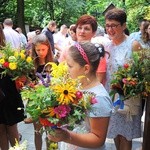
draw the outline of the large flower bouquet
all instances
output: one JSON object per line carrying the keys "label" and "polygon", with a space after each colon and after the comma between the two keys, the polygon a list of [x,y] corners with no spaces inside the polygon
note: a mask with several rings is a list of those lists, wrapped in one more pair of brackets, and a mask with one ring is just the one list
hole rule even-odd
{"label": "large flower bouquet", "polygon": [[1,76],[5,76],[6,74],[11,76],[13,80],[15,80],[19,77],[24,76],[28,76],[34,68],[34,66],[33,61],[31,57],[26,55],[25,52],[25,50],[20,50],[20,51],[12,49],[8,44],[6,47],[1,48],[0,53],[0,68],[4,69],[3,70],[1,73]]}
{"label": "large flower bouquet", "polygon": [[113,74],[113,77],[111,81],[111,90],[110,95],[113,97],[114,101],[114,106],[118,112],[126,114],[128,113],[128,117],[132,118],[131,117],[131,115],[137,115],[141,106],[141,96],[144,97],[148,96],[148,95],[150,92],[150,60],[149,62],[150,56],[150,51],[148,50],[143,50],[139,52],[134,52],[133,55],[132,59],[131,59],[126,63],[122,66],[119,67],[117,71]]}
{"label": "large flower bouquet", "polygon": [[63,63],[59,63],[61,64],[57,65],[54,63],[50,63],[47,65],[51,65],[51,72],[50,74],[46,74],[46,78],[42,78],[42,74],[37,73],[37,75],[40,80],[40,81],[37,85],[31,84],[27,87],[24,88],[21,93],[23,98],[28,100],[28,104],[27,105],[26,110],[31,116],[33,120],[38,121],[44,126],[49,128],[50,131],[54,128],[67,126],[67,128],[72,129],[76,123],[77,124],[78,124],[85,118],[87,109],[89,111],[92,105],[92,104],[96,103],[95,94],[87,92],[82,92],[80,89],[80,79],[81,77],[77,79],[73,79],[69,77],[67,71],[67,66]]}
{"label": "large flower bouquet", "polygon": [[125,100],[137,95],[138,94],[142,94],[140,95],[147,96],[149,92],[150,94],[150,60],[149,62],[150,56],[150,51],[148,50],[143,50],[139,52],[134,52],[133,55],[132,59],[130,60],[122,66],[119,67],[117,71],[113,74],[113,78],[111,81],[111,90],[110,95],[114,96],[117,93],[123,96],[125,98],[122,100]]}

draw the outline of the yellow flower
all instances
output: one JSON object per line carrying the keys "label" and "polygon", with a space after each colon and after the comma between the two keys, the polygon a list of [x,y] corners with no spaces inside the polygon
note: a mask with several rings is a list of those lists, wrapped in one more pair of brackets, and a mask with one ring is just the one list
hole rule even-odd
{"label": "yellow flower", "polygon": [[26,60],[29,64],[32,60],[32,59],[29,55]]}
{"label": "yellow flower", "polygon": [[46,65],[51,65],[52,66],[51,71],[52,69],[51,75],[55,78],[63,77],[63,76],[67,74],[67,69],[68,71],[67,66],[64,62],[58,64],[60,65],[58,65],[55,63],[49,62],[51,63],[47,63]]}
{"label": "yellow flower", "polygon": [[55,107],[50,107],[48,108],[43,110],[42,113],[48,114],[46,116],[48,117],[49,116],[53,117],[55,115],[54,108]]}
{"label": "yellow flower", "polygon": [[3,59],[4,58],[0,59],[0,64],[2,64],[6,61]]}
{"label": "yellow flower", "polygon": [[24,59],[25,59],[25,54],[24,53],[20,53],[21,58]]}
{"label": "yellow flower", "polygon": [[21,53],[25,53],[25,50],[21,50]]}
{"label": "yellow flower", "polygon": [[58,93],[59,96],[57,100],[59,101],[59,104],[65,104],[67,105],[75,100],[73,99],[76,97],[75,93],[76,95],[76,91],[75,87],[70,84],[66,83],[65,84],[61,83],[63,84],[56,85],[53,87],[51,88],[57,93]]}
{"label": "yellow flower", "polygon": [[11,70],[15,70],[17,67],[17,63],[9,63],[9,67]]}
{"label": "yellow flower", "polygon": [[19,53],[16,51],[15,53],[14,51],[14,56],[17,57],[18,57]]}

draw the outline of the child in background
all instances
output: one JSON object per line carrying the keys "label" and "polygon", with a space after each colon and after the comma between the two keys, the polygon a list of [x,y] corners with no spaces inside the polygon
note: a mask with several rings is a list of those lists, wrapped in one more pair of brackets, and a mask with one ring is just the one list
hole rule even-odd
{"label": "child in background", "polygon": [[[49,62],[53,62],[53,55],[52,51],[51,46],[46,36],[47,35],[41,34],[37,35],[33,38],[32,44],[33,42],[32,49],[32,56],[35,61],[34,62],[35,70],[35,74],[36,72],[40,73],[42,72],[46,72],[50,71],[50,66],[45,67],[45,65]],[[42,125],[35,121],[33,121],[34,128],[35,134],[34,133],[35,137],[35,146],[36,150],[42,150],[42,136],[40,132],[38,131],[41,129]],[[33,118],[28,118],[25,120],[23,120],[27,123],[31,123],[32,119]],[[44,77],[45,77],[44,73],[43,76]]]}

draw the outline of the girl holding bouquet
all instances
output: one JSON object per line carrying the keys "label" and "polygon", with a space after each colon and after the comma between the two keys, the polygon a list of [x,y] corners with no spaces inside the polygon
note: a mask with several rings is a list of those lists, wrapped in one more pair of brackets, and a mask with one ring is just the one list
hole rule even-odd
{"label": "girl holding bouquet", "polygon": [[[43,73],[41,72],[46,71],[48,72],[50,69],[48,65],[46,68],[44,68],[46,63],[51,62],[53,62],[53,58],[52,49],[50,44],[47,38],[44,34],[38,34],[40,35],[36,35],[33,39],[32,54],[33,59],[35,60],[34,63],[35,69],[35,73]],[[42,136],[39,130],[41,129],[42,125],[35,121],[33,121],[34,128],[35,134],[34,133],[35,137],[35,144],[36,150],[42,150]],[[27,123],[31,123],[32,122],[32,118],[28,118],[24,120],[26,124]],[[44,73],[43,76],[44,77],[45,77]]]}
{"label": "girl holding bouquet", "polygon": [[104,49],[102,45],[100,45],[96,44],[96,45],[89,42],[84,42],[86,43],[77,43],[69,48],[67,51],[67,55],[66,60],[68,66],[68,70],[71,78],[76,78],[80,76],[85,76],[81,79],[82,89],[84,91],[92,92],[96,94],[96,103],[92,105],[92,109],[88,111],[85,120],[72,131],[67,130],[60,127],[60,128],[56,129],[54,134],[52,135],[48,135],[49,140],[56,142],[60,142],[59,145],[59,149],[62,150],[104,150],[105,148],[105,142],[109,120],[111,114],[112,108],[112,104],[108,94],[103,86],[98,80],[96,77],[96,72],[100,59],[100,58],[104,56]]}

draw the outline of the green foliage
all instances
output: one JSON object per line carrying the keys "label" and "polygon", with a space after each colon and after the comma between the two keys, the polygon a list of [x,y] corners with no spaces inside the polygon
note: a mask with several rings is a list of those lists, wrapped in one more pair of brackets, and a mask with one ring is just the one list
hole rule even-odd
{"label": "green foliage", "polygon": [[49,87],[47,88],[42,85],[40,86],[38,87],[40,88],[30,88],[30,90],[26,89],[24,89],[21,93],[22,97],[29,101],[28,103],[28,107],[26,109],[27,112],[31,115],[34,120],[37,120],[40,115],[42,115],[42,110],[43,110],[49,106],[54,105],[56,105],[53,103],[56,103],[56,97],[50,89]]}
{"label": "green foliage", "polygon": [[[45,27],[50,20],[56,20],[58,27],[63,24],[67,24],[68,26],[71,24],[75,23],[78,17],[83,14],[89,14],[93,15],[97,18],[98,22],[101,26],[104,26],[104,18],[103,14],[102,14],[107,7],[112,3],[117,7],[119,8],[123,8],[127,12],[128,18],[128,22],[127,24],[130,31],[130,32],[137,31],[138,29],[138,21],[144,18],[150,20],[149,14],[150,12],[150,7],[147,0],[120,0],[122,1],[114,0],[105,0],[107,1],[99,0],[71,0],[73,1],[67,0],[42,0],[44,1],[38,0],[24,0],[25,8],[25,23],[31,25],[29,26],[37,27],[41,27],[41,28]],[[2,23],[5,18],[11,18],[14,20],[14,24],[16,24],[17,19],[16,18],[17,1],[15,0],[2,0],[2,2],[0,8],[1,17],[0,20]]]}

